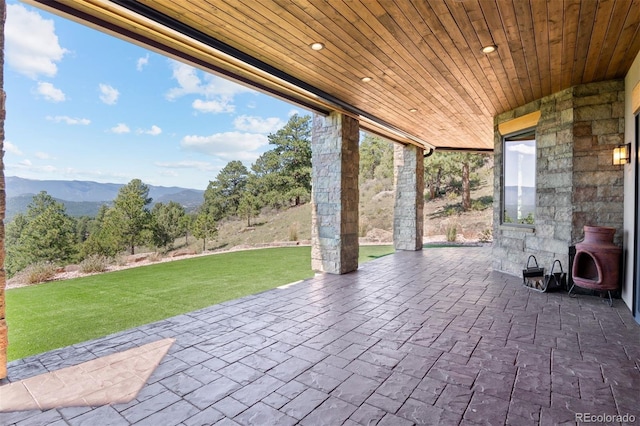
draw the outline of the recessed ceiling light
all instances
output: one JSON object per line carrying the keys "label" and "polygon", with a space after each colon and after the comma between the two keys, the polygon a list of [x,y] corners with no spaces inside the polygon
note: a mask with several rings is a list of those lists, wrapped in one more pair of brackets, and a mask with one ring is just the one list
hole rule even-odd
{"label": "recessed ceiling light", "polygon": [[310,44],[310,48],[313,50],[317,51],[321,50],[326,46],[322,43],[318,42],[313,42],[315,43]]}
{"label": "recessed ceiling light", "polygon": [[365,77],[361,78],[361,81],[367,83],[365,82],[369,82],[372,81],[372,77]]}
{"label": "recessed ceiling light", "polygon": [[481,48],[482,52],[486,54],[496,51],[497,47],[496,45],[488,45]]}
{"label": "recessed ceiling light", "polygon": [[418,111],[416,108],[411,108],[410,107],[409,112],[414,113]]}

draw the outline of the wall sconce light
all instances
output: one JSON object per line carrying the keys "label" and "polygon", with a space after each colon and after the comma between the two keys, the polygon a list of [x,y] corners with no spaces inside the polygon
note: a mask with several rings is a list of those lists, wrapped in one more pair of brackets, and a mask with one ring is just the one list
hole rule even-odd
{"label": "wall sconce light", "polygon": [[627,142],[627,144],[620,145],[613,150],[613,165],[622,165],[626,164],[630,162],[630,158],[631,144]]}

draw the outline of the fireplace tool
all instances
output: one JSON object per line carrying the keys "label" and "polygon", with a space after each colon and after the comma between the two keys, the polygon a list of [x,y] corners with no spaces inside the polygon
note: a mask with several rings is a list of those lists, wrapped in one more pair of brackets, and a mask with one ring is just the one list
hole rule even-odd
{"label": "fireplace tool", "polygon": [[[567,275],[564,271],[561,263],[557,258],[553,263],[549,274],[544,275],[544,268],[538,267],[537,261],[534,256],[530,256],[527,262],[526,269],[523,270],[523,282],[526,287],[539,292],[546,292],[558,289],[566,288],[567,284]],[[530,268],[529,263],[532,257],[536,265]],[[556,270],[556,265],[559,269],[559,271]]]}

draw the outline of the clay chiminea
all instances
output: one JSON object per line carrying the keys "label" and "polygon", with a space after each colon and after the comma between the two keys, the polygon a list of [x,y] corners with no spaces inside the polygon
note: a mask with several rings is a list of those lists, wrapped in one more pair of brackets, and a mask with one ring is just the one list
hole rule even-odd
{"label": "clay chiminea", "polygon": [[574,285],[584,288],[599,291],[608,291],[610,300],[611,296],[610,291],[618,290],[620,269],[620,262],[622,249],[614,244],[613,240],[616,229],[611,227],[584,226],[584,240],[576,245],[576,252],[572,272]]}

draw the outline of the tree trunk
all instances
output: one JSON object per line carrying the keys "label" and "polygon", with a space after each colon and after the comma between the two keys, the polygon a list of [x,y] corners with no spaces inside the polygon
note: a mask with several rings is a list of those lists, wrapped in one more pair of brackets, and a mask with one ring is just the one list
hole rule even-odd
{"label": "tree trunk", "polygon": [[203,238],[203,252],[207,251],[206,250],[206,238],[207,237]]}
{"label": "tree trunk", "polygon": [[130,245],[130,254],[132,255],[136,254],[134,253],[135,247],[135,243],[133,239],[132,238]]}
{"label": "tree trunk", "polygon": [[462,205],[463,211],[467,211],[471,209],[470,188],[470,167],[468,162],[463,162],[462,173]]}
{"label": "tree trunk", "polygon": [[435,182],[433,181],[431,181],[429,185],[429,189],[430,197],[431,200],[435,199],[436,193],[436,189]]}

